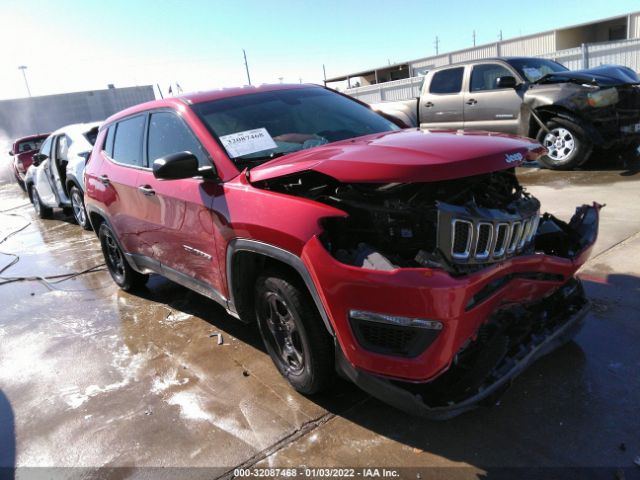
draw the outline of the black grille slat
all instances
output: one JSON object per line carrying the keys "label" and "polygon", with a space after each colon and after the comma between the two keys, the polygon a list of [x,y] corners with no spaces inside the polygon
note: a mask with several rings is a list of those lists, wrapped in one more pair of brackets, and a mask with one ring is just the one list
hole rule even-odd
{"label": "black grille slat", "polygon": [[476,256],[480,258],[489,256],[489,251],[492,234],[493,225],[489,224],[480,224],[478,227],[478,237],[476,245]]}
{"label": "black grille slat", "polygon": [[494,249],[494,256],[501,256],[504,254],[506,247],[506,237],[508,232],[509,226],[508,224],[499,224],[497,228],[496,241]]}
{"label": "black grille slat", "polygon": [[463,221],[455,221],[453,227],[453,245],[452,249],[454,256],[468,256],[472,232],[472,226],[469,222]]}

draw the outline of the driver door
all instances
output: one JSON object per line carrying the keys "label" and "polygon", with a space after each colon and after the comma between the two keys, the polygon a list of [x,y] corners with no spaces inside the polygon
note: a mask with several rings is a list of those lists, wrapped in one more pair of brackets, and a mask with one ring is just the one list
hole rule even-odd
{"label": "driver door", "polygon": [[49,207],[53,207],[57,206],[57,199],[51,185],[50,178],[52,147],[55,137],[48,137],[41,147],[38,153],[46,155],[46,157],[39,165],[34,167],[34,184],[42,203]]}
{"label": "driver door", "polygon": [[521,90],[514,88],[498,88],[496,81],[498,77],[513,76],[518,82],[522,82],[518,74],[514,71],[499,63],[480,63],[472,66],[471,70],[468,90],[464,95],[464,129],[494,131],[513,134],[517,134],[520,120],[520,108],[522,103]]}

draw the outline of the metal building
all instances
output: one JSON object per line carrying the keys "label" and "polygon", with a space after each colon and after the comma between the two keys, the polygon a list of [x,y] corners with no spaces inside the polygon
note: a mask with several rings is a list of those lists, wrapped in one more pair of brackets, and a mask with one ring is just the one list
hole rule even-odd
{"label": "metal building", "polygon": [[328,87],[339,82],[348,84],[345,92],[366,102],[394,101],[418,97],[423,75],[430,69],[441,66],[470,60],[502,56],[536,56],[553,59],[572,69],[586,68],[606,64],[623,64],[640,72],[640,12],[634,12],[629,14],[495,42],[446,53],[333,77],[326,80]]}
{"label": "metal building", "polygon": [[121,110],[134,105],[155,99],[153,85],[121,88],[111,87],[107,89],[6,100],[0,101],[0,133],[9,138],[15,138],[36,133],[50,132],[69,124],[85,122],[100,121]]}

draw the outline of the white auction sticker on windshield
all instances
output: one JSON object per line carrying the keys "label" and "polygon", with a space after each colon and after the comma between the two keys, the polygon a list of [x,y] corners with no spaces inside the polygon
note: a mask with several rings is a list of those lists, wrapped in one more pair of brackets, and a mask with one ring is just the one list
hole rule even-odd
{"label": "white auction sticker on windshield", "polygon": [[231,134],[220,137],[220,140],[232,159],[233,158],[275,148],[278,146],[265,128],[255,129]]}

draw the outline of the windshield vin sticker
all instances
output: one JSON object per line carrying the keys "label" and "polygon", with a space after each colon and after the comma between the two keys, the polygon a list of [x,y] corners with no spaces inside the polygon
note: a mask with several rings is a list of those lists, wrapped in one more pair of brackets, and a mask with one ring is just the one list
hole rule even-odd
{"label": "windshield vin sticker", "polygon": [[278,147],[265,127],[251,130],[234,133],[220,137],[220,140],[232,159],[241,156],[275,148]]}

